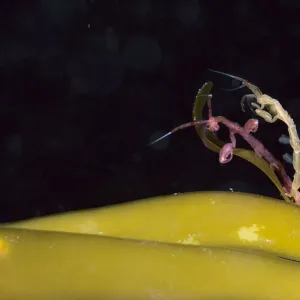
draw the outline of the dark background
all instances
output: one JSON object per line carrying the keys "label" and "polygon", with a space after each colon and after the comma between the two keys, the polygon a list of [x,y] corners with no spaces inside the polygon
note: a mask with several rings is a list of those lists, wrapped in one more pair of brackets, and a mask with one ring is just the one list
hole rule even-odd
{"label": "dark background", "polygon": [[[149,197],[191,191],[216,190],[229,190],[255,193],[280,198],[278,191],[263,173],[247,162],[235,157],[231,163],[220,166],[217,155],[205,148],[193,128],[182,131],[151,147],[147,146],[150,141],[180,124],[191,120],[192,106],[197,91],[207,81],[214,81],[213,104],[215,115],[221,114],[242,124],[250,117],[241,111],[240,100],[247,90],[228,92],[220,88],[231,88],[234,84],[232,80],[207,71],[211,68],[246,78],[258,86],[266,93],[280,100],[299,126],[300,114],[300,17],[300,0],[273,1],[149,0],[123,1],[47,0],[1,1],[0,10],[0,221],[10,221],[59,212],[114,204]],[[283,124],[262,124],[257,135],[278,158],[291,149],[278,143],[278,137],[287,130]],[[237,146],[244,146],[240,139]]]}

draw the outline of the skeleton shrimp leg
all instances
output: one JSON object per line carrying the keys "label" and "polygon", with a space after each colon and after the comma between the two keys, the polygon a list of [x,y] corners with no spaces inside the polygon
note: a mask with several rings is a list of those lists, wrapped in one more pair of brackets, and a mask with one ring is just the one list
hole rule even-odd
{"label": "skeleton shrimp leg", "polygon": [[[277,120],[281,120],[286,124],[288,128],[289,138],[290,144],[293,150],[293,157],[292,161],[295,172],[293,180],[291,189],[288,194],[291,197],[293,197],[296,203],[300,204],[300,195],[299,191],[300,185],[300,142],[297,131],[296,126],[293,120],[288,113],[282,106],[279,101],[273,98],[268,95],[262,93],[260,89],[245,79],[222,72],[213,70],[212,71],[229,77],[237,80],[241,81],[241,86],[238,88],[246,87],[252,91],[256,98],[258,103],[257,108],[255,112],[267,122],[272,123]],[[263,109],[267,106],[268,111]]]}

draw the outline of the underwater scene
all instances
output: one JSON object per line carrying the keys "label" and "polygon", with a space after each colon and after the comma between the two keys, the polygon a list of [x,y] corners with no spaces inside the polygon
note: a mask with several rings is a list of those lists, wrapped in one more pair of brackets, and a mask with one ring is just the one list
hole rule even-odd
{"label": "underwater scene", "polygon": [[300,276],[300,144],[298,129],[300,125],[300,2],[289,0],[260,1],[240,0],[227,1],[187,0],[75,0],[69,1],[47,0],[11,1],[0,2],[1,21],[0,32],[0,154],[0,300],[148,299],[300,299],[300,291],[297,287]]}

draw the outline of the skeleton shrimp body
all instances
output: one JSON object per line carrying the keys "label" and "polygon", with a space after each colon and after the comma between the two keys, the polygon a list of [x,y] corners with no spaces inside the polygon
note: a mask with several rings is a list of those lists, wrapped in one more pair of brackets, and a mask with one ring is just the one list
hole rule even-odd
{"label": "skeleton shrimp body", "polygon": [[300,204],[300,192],[298,191],[300,187],[300,143],[295,123],[286,110],[282,106],[279,101],[273,98],[268,95],[262,93],[260,89],[251,83],[239,77],[235,76],[225,73],[219,71],[211,70],[212,71],[232,78],[241,82],[241,86],[234,89],[245,87],[251,90],[256,98],[257,102],[252,104],[256,109],[255,110],[256,114],[264,119],[266,122],[271,123],[275,122],[277,120],[281,120],[287,125],[288,129],[290,144],[293,150],[293,167],[295,171],[291,188],[287,195],[293,198],[297,204]]}
{"label": "skeleton shrimp body", "polygon": [[[266,122],[272,123],[277,120],[281,120],[287,125],[288,129],[290,144],[293,150],[293,167],[295,171],[291,189],[290,194],[295,200],[296,202],[300,201],[300,195],[299,191],[300,185],[300,143],[295,123],[286,110],[284,110],[282,106],[278,100],[274,99],[267,95],[263,94],[257,98],[257,102],[262,106],[256,109],[256,113],[262,117],[263,117],[263,113],[266,117],[264,118]],[[267,117],[268,112],[263,111],[264,105],[270,105],[272,109],[272,114],[275,117]]]}

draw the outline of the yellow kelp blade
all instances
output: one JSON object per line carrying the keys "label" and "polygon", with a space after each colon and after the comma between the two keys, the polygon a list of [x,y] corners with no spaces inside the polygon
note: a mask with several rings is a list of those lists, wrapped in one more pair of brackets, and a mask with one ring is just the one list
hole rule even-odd
{"label": "yellow kelp blade", "polygon": [[[290,202],[292,201],[286,196],[281,184],[277,176],[273,170],[266,161],[262,158],[257,156],[254,151],[240,148],[235,148],[233,154],[242,158],[253,164],[266,174],[269,178],[275,185],[281,194],[285,201]],[[212,93],[211,92],[213,85],[211,82],[206,82],[198,92],[194,103],[193,112],[193,121],[203,120],[203,109],[208,99],[208,95]],[[200,125],[195,128],[200,138],[207,148],[208,148],[212,151],[219,153],[221,149],[225,143],[219,139],[209,131],[205,130],[204,125]],[[212,103],[217,106],[217,100]]]}
{"label": "yellow kelp blade", "polygon": [[281,201],[260,196],[248,194],[227,192],[198,192],[152,198],[103,208],[74,212],[19,222],[6,225],[11,227],[72,232],[114,236],[118,237],[174,243],[211,246],[246,248],[267,251],[284,257],[288,257],[300,260],[300,207]]}
{"label": "yellow kelp blade", "polygon": [[36,300],[121,299],[275,299],[300,299],[300,291],[298,287],[300,275],[300,264],[270,256],[231,250],[196,247],[183,245],[165,244],[155,242],[135,241],[90,235],[1,228],[0,233],[0,300]]}

